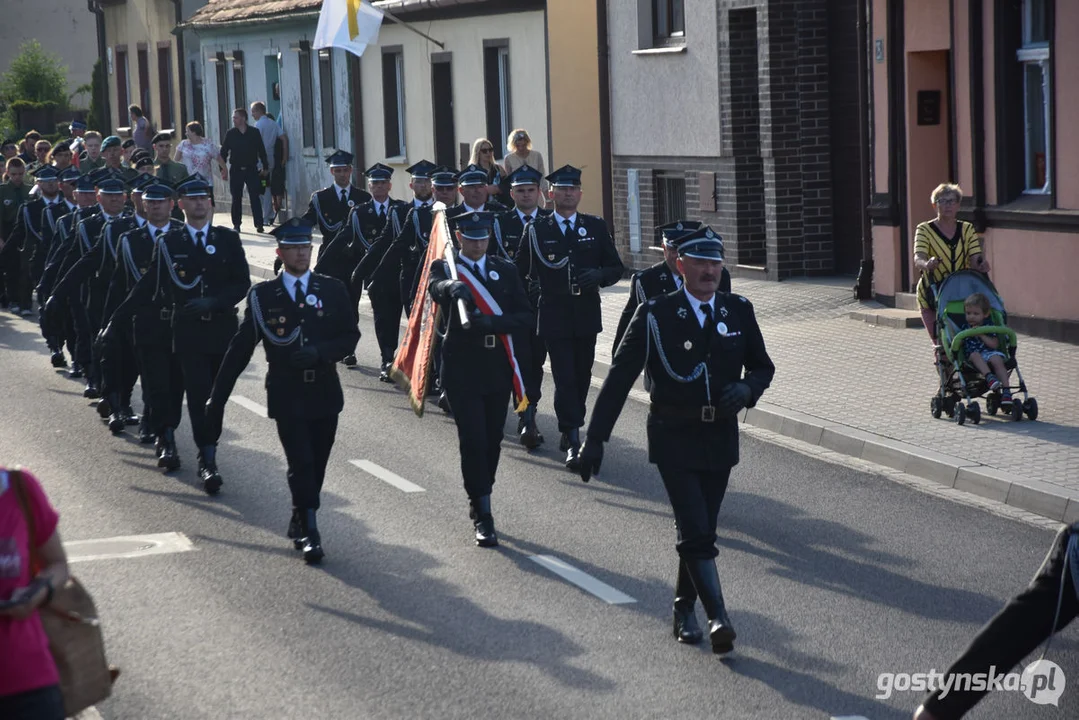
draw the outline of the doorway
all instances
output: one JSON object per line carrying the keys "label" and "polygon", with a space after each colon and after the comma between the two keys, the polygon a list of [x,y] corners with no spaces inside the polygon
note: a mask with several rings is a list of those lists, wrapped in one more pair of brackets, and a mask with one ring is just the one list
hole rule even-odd
{"label": "doorway", "polygon": [[266,87],[265,93],[267,112],[276,118],[280,117],[281,103],[280,73],[278,56],[276,54],[264,56]]}
{"label": "doorway", "polygon": [[432,97],[435,157],[434,162],[438,165],[449,167],[456,167],[456,150],[452,79],[452,66],[449,53],[439,53],[432,56]]}

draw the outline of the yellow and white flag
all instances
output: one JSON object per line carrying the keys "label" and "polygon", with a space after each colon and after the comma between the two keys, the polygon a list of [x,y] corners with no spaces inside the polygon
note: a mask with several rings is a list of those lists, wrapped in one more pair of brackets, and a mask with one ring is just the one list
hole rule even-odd
{"label": "yellow and white flag", "polygon": [[321,11],[313,45],[316,49],[334,47],[346,50],[360,57],[368,45],[376,42],[384,15],[382,11],[361,0],[323,0]]}

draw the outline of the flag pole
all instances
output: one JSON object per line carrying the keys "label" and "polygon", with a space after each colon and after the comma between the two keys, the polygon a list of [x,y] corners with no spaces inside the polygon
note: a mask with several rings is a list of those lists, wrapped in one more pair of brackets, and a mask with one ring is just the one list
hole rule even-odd
{"label": "flag pole", "polygon": [[382,8],[378,8],[384,15],[395,23],[419,35],[429,41],[437,45],[444,50],[445,44],[433,38],[419,30],[411,24],[401,20],[388,10]]}

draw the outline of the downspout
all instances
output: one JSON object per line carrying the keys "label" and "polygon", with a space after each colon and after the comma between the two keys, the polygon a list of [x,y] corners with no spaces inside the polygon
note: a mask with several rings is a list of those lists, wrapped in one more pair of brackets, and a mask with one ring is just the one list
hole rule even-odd
{"label": "downspout", "polygon": [[869,120],[871,109],[868,87],[868,72],[869,54],[867,12],[866,7],[869,0],[859,0],[857,4],[858,59],[857,68],[860,150],[860,196],[862,243],[862,256],[855,288],[855,297],[860,300],[866,300],[872,298],[872,284],[874,264],[872,234],[869,213],[869,207],[871,203],[870,192]]}
{"label": "downspout", "polygon": [[607,0],[597,0],[597,19],[599,102],[601,163],[601,172],[604,190],[603,207],[604,220],[609,224],[613,224],[614,218],[612,180],[612,154],[609,68],[610,64],[610,53],[608,37],[608,17]]}
{"label": "downspout", "polygon": [[[183,29],[176,33],[178,91],[179,97],[179,115],[180,121],[176,129],[183,128],[187,122],[187,111],[188,103],[186,87],[186,60]],[[175,19],[177,30],[183,21],[182,0],[173,0],[175,9]],[[177,134],[182,137],[182,132]]]}
{"label": "downspout", "polygon": [[982,34],[984,30],[983,0],[971,0],[969,8],[969,63],[972,141],[973,209],[972,218],[977,232],[984,232],[986,225],[985,208],[986,200],[985,145],[984,62]]}
{"label": "downspout", "polygon": [[102,97],[98,98],[103,110],[103,115],[106,120],[107,128],[100,128],[106,135],[111,134],[112,126],[111,127],[112,118],[109,97],[108,64],[107,44],[105,30],[104,13],[96,0],[87,0],[88,11],[95,14],[97,40],[99,61],[101,65],[104,81],[101,85],[100,92]]}

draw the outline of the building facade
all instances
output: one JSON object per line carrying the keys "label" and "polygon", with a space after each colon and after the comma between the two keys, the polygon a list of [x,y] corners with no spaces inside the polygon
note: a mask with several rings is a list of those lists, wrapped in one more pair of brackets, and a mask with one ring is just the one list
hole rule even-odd
{"label": "building facade", "polygon": [[856,198],[859,194],[856,3],[851,0],[608,0],[610,31],[611,124],[616,238],[627,265],[640,269],[660,258],[658,226],[681,217],[703,220],[724,236],[728,263],[734,273],[774,279],[856,272],[861,256],[861,229]]}
{"label": "building facade", "polygon": [[[32,2],[6,2],[3,6],[3,21],[0,25],[0,68],[7,69],[25,41],[36,38],[45,51],[59,56],[68,69],[68,92],[73,94],[78,87],[91,82],[93,66],[98,57],[98,47],[95,16],[88,10],[86,2],[67,2],[63,0],[36,0]],[[75,105],[84,109],[90,104],[89,94],[76,99]],[[41,132],[52,133],[55,128],[39,128]]]}
{"label": "building facade", "polygon": [[1073,161],[1079,154],[1079,137],[1066,128],[1079,110],[1079,48],[1070,36],[1079,23],[1079,4],[1070,0],[953,0],[944,13],[934,0],[871,0],[873,127],[873,292],[887,303],[910,292],[918,278],[912,261],[912,235],[917,224],[934,216],[929,194],[939,182],[958,181],[966,194],[960,216],[974,223],[983,236],[993,279],[1009,310],[1009,323],[1028,332],[1079,343],[1079,298],[1072,272],[1079,264],[1079,171]]}

